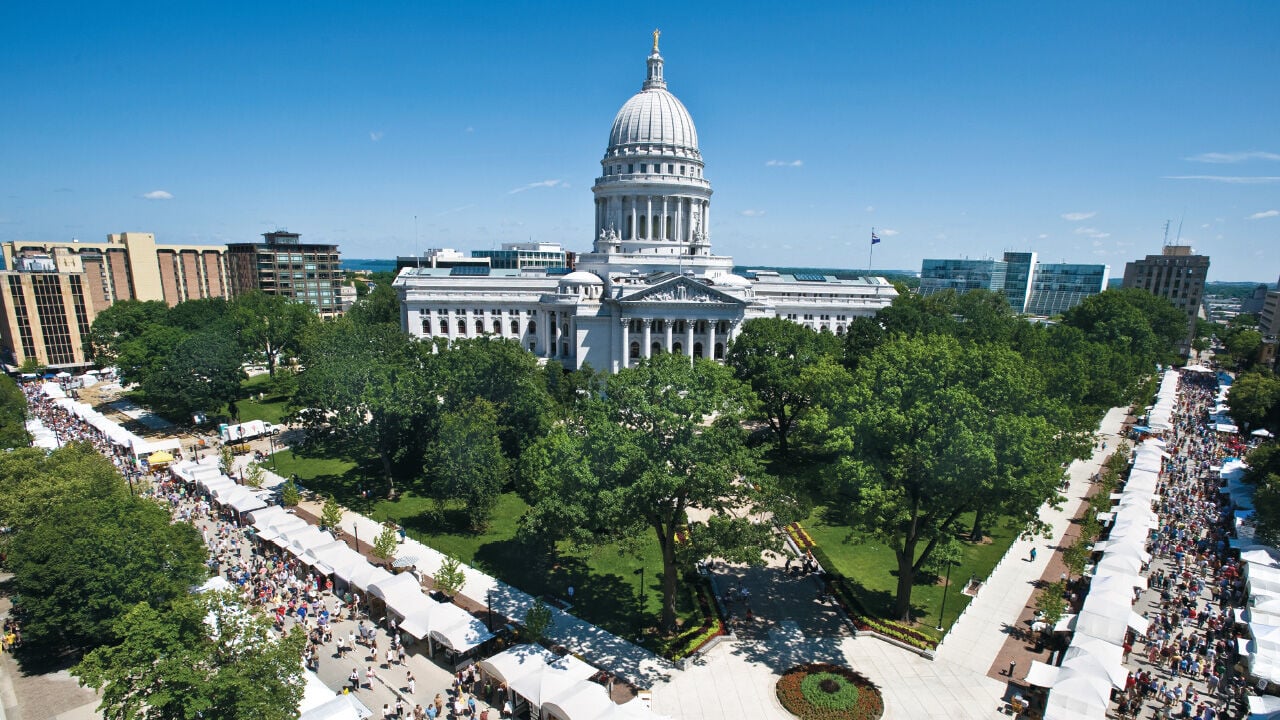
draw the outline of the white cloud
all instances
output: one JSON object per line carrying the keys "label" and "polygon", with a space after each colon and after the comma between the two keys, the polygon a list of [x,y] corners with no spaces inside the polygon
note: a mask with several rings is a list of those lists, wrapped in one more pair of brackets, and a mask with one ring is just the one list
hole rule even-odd
{"label": "white cloud", "polygon": [[1231,184],[1263,184],[1280,182],[1280,176],[1224,176],[1202,175],[1189,175],[1185,176],[1164,176],[1160,179],[1183,180],[1194,180],[1216,182]]}
{"label": "white cloud", "polygon": [[1261,160],[1280,161],[1280,153],[1276,153],[1260,151],[1246,151],[1244,152],[1215,152],[1205,153],[1185,158],[1188,161],[1218,164],[1238,163],[1250,160]]}
{"label": "white cloud", "polygon": [[1207,229],[1211,227],[1209,223],[1203,223],[1201,226],[1202,229]]}
{"label": "white cloud", "polygon": [[142,199],[153,200],[168,200],[174,197],[170,192],[163,190],[154,190],[141,195]]}
{"label": "white cloud", "polygon": [[752,217],[758,217],[766,215],[766,210],[751,209],[745,209],[740,212],[741,216]]}
{"label": "white cloud", "polygon": [[1110,233],[1100,231],[1095,228],[1089,227],[1077,227],[1074,232],[1080,235],[1084,235],[1091,238],[1098,239],[1102,239],[1110,237]]}
{"label": "white cloud", "polygon": [[900,234],[899,231],[892,229],[888,228],[884,228],[876,231],[875,235],[882,237],[892,237]]}
{"label": "white cloud", "polygon": [[1273,210],[1258,212],[1251,215],[1246,219],[1254,220],[1275,217],[1280,216],[1280,210]]}
{"label": "white cloud", "polygon": [[875,207],[871,205],[867,205],[869,206],[866,206],[865,211],[870,213],[875,211]]}
{"label": "white cloud", "polygon": [[568,187],[568,184],[559,179],[550,179],[531,183],[508,191],[508,194],[514,194],[523,192],[528,190],[540,188]]}
{"label": "white cloud", "polygon": [[473,126],[469,126],[465,128],[464,132],[469,134],[474,133],[474,128]]}
{"label": "white cloud", "polygon": [[1097,215],[1096,211],[1090,211],[1086,212],[1073,212],[1065,213],[1060,216],[1062,219],[1075,222],[1085,220],[1092,218]]}
{"label": "white cloud", "polygon": [[1038,239],[1046,239],[1049,237],[1048,234],[1042,233],[1038,235]]}
{"label": "white cloud", "polygon": [[799,167],[803,166],[803,160],[795,160],[790,161],[780,160],[770,160],[765,163],[766,166],[771,167]]}

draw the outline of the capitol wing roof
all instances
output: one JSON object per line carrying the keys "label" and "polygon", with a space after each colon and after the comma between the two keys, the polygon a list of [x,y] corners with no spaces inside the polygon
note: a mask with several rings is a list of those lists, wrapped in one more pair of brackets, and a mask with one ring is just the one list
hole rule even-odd
{"label": "capitol wing roof", "polygon": [[686,277],[675,276],[651,285],[643,286],[618,298],[619,303],[670,303],[674,302],[693,303],[715,303],[739,305],[749,304],[744,300]]}

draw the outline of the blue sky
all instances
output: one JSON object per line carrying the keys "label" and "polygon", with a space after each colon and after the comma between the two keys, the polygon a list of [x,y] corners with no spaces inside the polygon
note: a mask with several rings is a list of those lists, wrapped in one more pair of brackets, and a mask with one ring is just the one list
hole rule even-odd
{"label": "blue sky", "polygon": [[557,241],[578,252],[591,246],[592,186],[614,114],[643,81],[651,30],[661,28],[668,85],[694,117],[711,184],[713,249],[742,263],[865,267],[871,227],[885,239],[875,250],[874,267],[918,270],[922,257],[997,257],[1005,250],[1036,250],[1045,261],[1106,262],[1118,276],[1125,261],[1160,251],[1164,223],[1212,260],[1210,279],[1276,281],[1280,266],[1280,2],[842,3],[828,7],[778,3],[88,3],[2,3],[6,40],[0,46],[0,239],[99,239],[115,231],[151,231],[164,243],[245,241],[278,227],[339,244],[345,257],[390,257],[431,247],[488,248],[505,241]]}

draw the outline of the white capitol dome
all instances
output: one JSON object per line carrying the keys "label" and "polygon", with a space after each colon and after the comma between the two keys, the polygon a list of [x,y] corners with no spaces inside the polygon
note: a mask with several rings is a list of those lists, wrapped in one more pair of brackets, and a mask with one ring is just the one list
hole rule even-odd
{"label": "white capitol dome", "polygon": [[654,49],[648,58],[648,74],[641,91],[630,98],[617,113],[611,129],[606,158],[658,152],[664,155],[700,159],[696,128],[688,111],[679,99],[667,90],[663,74],[663,60],[658,51],[655,35]]}

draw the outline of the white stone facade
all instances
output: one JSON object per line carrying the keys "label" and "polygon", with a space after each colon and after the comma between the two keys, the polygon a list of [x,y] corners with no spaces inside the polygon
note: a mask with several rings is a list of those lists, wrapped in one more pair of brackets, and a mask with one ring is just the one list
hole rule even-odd
{"label": "white stone facade", "polygon": [[401,300],[403,328],[418,337],[454,339],[484,335],[515,338],[537,356],[576,368],[586,365],[613,372],[661,352],[721,359],[746,318],[783,317],[816,329],[842,334],[853,317],[874,315],[898,294],[883,278],[838,279],[821,275],[790,275],[758,270],[748,277],[732,274],[733,258],[711,254],[709,213],[712,191],[698,146],[695,125],[681,102],[667,90],[656,39],[642,90],[625,103],[617,115],[593,190],[595,198],[594,249],[578,258],[576,271],[563,276],[543,270],[473,270],[441,268],[404,268],[394,283]]}

